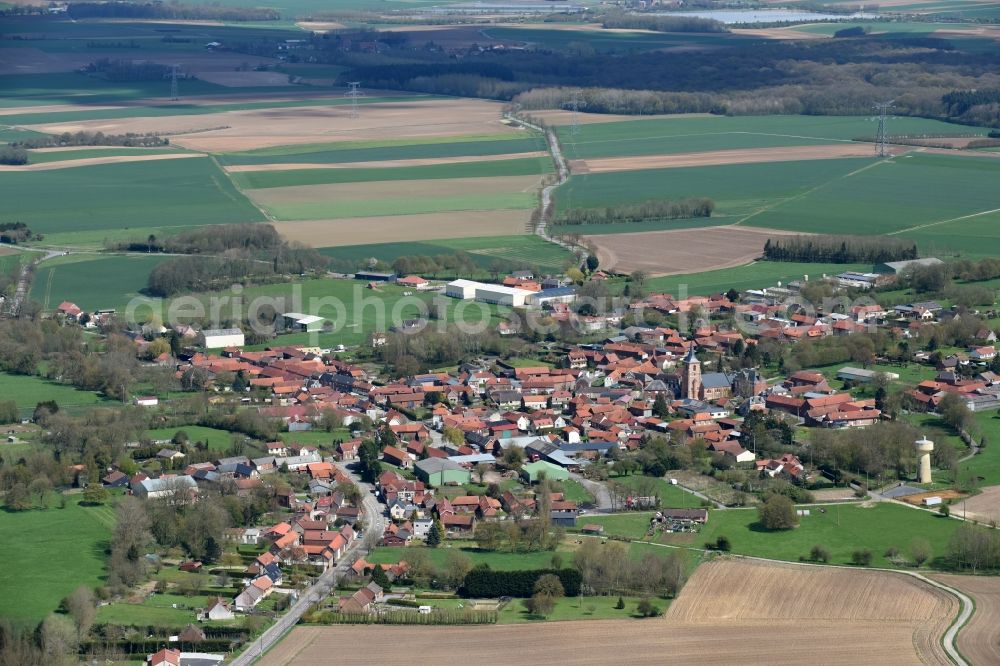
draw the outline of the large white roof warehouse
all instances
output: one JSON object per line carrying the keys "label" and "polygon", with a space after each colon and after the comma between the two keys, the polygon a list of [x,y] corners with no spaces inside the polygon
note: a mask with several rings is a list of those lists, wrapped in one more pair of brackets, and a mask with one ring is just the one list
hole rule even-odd
{"label": "large white roof warehouse", "polygon": [[516,307],[524,306],[526,298],[536,292],[523,289],[494,284],[483,283],[469,280],[460,279],[447,284],[445,291],[446,296],[463,299],[474,299],[481,302]]}

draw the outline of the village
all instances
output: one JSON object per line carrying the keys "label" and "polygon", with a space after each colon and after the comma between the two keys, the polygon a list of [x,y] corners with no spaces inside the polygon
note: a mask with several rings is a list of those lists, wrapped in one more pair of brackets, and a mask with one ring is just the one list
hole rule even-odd
{"label": "village", "polygon": [[[181,350],[145,356],[202,394],[210,411],[247,412],[277,425],[281,436],[268,442],[251,436],[221,452],[188,437],[181,425],[172,437],[130,443],[134,464],[102,470],[100,486],[148,502],[191,507],[229,497],[267,497],[268,509],[244,527],[233,526],[201,556],[157,560],[187,576],[211,573],[185,627],[148,658],[153,666],[220,662],[228,651],[204,652],[200,646],[224,647],[231,627],[251,627],[240,640],[264,643],[266,634],[297,623],[492,623],[514,608],[542,620],[554,611],[530,585],[505,578],[507,568],[558,579],[554,597],[601,594],[600,574],[577,562],[585,545],[620,538],[607,519],[630,513],[645,521],[635,534],[646,540],[691,544],[720,509],[763,505],[769,497],[788,497],[797,504],[868,497],[881,483],[897,480],[921,500],[939,487],[890,472],[914,468],[913,452],[886,465],[884,481],[816,455],[811,431],[842,433],[901,422],[955,401],[966,416],[1000,407],[994,331],[982,324],[964,348],[936,349],[930,331],[968,315],[929,301],[882,307],[872,299],[835,309],[788,307],[811,284],[807,280],[767,289],[683,298],[653,292],[610,307],[585,305],[587,288],[521,271],[495,284],[463,280],[438,285],[420,277],[365,272],[352,277],[375,289],[388,281],[413,290],[439,290],[444,297],[507,306],[513,312],[494,331],[502,337],[521,334],[532,313],[574,325],[583,342],[541,341],[516,359],[481,354],[447,369],[396,376],[376,355],[392,336],[419,334],[426,322],[397,330],[373,331],[365,348],[333,350],[275,344],[249,351],[241,328],[203,329],[184,324],[131,334],[138,355],[167,333],[181,341]],[[849,362],[796,369],[781,348],[852,339],[869,341],[850,346]],[[847,274],[819,281],[832,294],[850,289],[857,295],[891,281],[907,266],[895,264],[879,274]],[[61,304],[55,317],[66,325],[100,330],[112,312],[85,313],[72,303]],[[636,580],[622,599],[671,598],[680,584],[662,577],[650,585]],[[321,331],[323,318],[291,311],[280,316],[286,331]],[[170,422],[170,402],[138,394],[131,403],[163,422]],[[142,604],[182,586],[162,578]],[[489,586],[476,581],[502,561]],[[706,546],[728,551],[728,535]],[[596,270],[586,285],[613,279]],[[945,505],[965,495],[942,492]],[[528,597],[526,612],[511,597]],[[953,456],[934,460],[944,470]],[[953,424],[964,438],[967,421]]]}

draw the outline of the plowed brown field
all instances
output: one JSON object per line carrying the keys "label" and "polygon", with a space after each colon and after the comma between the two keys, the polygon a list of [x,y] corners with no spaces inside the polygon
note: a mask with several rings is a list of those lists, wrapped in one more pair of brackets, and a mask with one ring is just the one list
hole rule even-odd
{"label": "plowed brown field", "polygon": [[418,654],[421,663],[544,664],[655,664],[762,665],[816,663],[827,665],[948,663],[936,641],[956,611],[958,603],[949,595],[901,574],[833,569],[726,559],[701,565],[664,619],[625,621],[593,621],[471,627],[403,627],[355,626],[299,627],[260,661],[263,666],[307,666],[323,664],[394,664]]}
{"label": "plowed brown field", "polygon": [[810,146],[795,146],[728,150],[675,154],[619,157],[570,161],[570,168],[575,173],[601,173],[666,168],[674,168],[738,164],[830,159],[852,157],[871,156],[873,150],[871,144],[859,143],[841,143],[832,145]]}
{"label": "plowed brown field", "polygon": [[284,238],[316,247],[326,247],[390,242],[428,240],[432,239],[514,235],[524,234],[531,210],[508,210],[447,212],[423,214],[379,216],[370,217],[271,223]]}
{"label": "plowed brown field", "polygon": [[752,261],[760,257],[768,237],[790,233],[769,229],[725,225],[716,227],[584,236],[587,241],[595,247],[601,266],[620,273],[642,270],[652,276],[676,275],[735,267]]}
{"label": "plowed brown field", "polygon": [[[349,106],[306,106],[232,111],[213,114],[123,118],[37,125],[28,128],[53,133],[88,131],[120,134],[129,132],[171,134],[171,143],[191,149],[212,152],[234,152],[272,146],[354,140],[383,140],[401,138],[517,133],[521,131],[501,123],[501,104],[480,100],[437,100],[415,97],[413,101],[365,104],[357,118],[352,118]],[[370,96],[379,93],[368,90]]]}
{"label": "plowed brown field", "polygon": [[930,577],[972,596],[975,602],[975,611],[970,621],[958,632],[957,645],[962,655],[975,665],[1000,664],[1000,577],[988,576],[971,576],[936,574]]}

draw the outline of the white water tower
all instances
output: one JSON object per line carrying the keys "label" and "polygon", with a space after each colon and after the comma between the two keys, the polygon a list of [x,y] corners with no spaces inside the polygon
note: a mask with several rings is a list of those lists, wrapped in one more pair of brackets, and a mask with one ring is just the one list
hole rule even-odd
{"label": "white water tower", "polygon": [[914,445],[918,456],[919,467],[918,478],[919,483],[928,484],[932,483],[931,466],[931,453],[934,448],[934,443],[923,435],[922,438],[916,441]]}

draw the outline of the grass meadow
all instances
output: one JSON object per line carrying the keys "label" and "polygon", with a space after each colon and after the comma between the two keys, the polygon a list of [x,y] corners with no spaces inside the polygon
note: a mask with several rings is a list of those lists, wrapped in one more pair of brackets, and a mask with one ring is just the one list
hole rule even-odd
{"label": "grass meadow", "polygon": [[[830,564],[850,564],[852,554],[856,549],[869,548],[873,555],[872,566],[896,568],[884,555],[891,546],[905,553],[914,537],[922,537],[934,544],[936,557],[944,555],[945,546],[961,522],[948,519],[931,512],[889,503],[869,504],[851,504],[835,505],[804,505],[811,515],[801,517],[799,527],[784,531],[769,531],[759,525],[757,509],[710,510],[708,522],[698,534],[660,534],[656,536],[658,543],[701,549],[706,542],[713,542],[720,536],[725,536],[731,541],[733,553],[789,561],[798,561],[800,557],[807,556],[814,545],[823,545],[831,554]],[[604,516],[588,516],[585,522],[605,525],[605,536],[616,536],[634,539],[645,539],[651,512],[637,512]]]}
{"label": "grass meadow", "polygon": [[[910,154],[899,156],[890,161],[871,162],[871,167],[845,177],[834,179],[798,197],[781,202],[745,222],[750,225],[822,233],[834,229],[843,234],[884,234],[897,232],[904,237],[909,237],[907,229],[933,224],[923,230],[961,234],[967,220],[946,221],[984,211],[1000,209],[1000,162],[985,157],[967,157],[936,154]],[[986,246],[980,242],[978,248],[963,243],[965,252],[995,255],[1000,249],[1000,235],[994,235],[994,242]]]}
{"label": "grass meadow", "polygon": [[545,142],[540,136],[521,137],[513,134],[477,140],[466,140],[453,136],[450,141],[440,141],[441,137],[433,137],[438,140],[413,143],[407,140],[396,142],[385,142],[386,145],[370,145],[377,142],[345,142],[307,146],[288,146],[279,153],[269,150],[219,155],[219,162],[226,166],[264,164],[329,163],[343,163],[390,160],[447,158],[454,157],[512,154],[547,150]]}
{"label": "grass meadow", "polygon": [[37,269],[30,294],[31,298],[41,303],[45,309],[56,308],[63,300],[69,300],[86,310],[109,308],[123,310],[130,300],[140,296],[140,290],[145,287],[150,273],[157,265],[170,257],[153,255],[147,256],[132,256],[69,255],[44,262]]}
{"label": "grass meadow", "polygon": [[102,583],[105,570],[105,547],[114,527],[115,517],[113,506],[88,507],[79,504],[79,496],[69,496],[65,508],[59,508],[39,509],[22,512],[8,512],[0,522],[0,541],[6,545],[6,564],[0,572],[0,615],[16,623],[37,623],[59,606],[61,600],[81,585],[93,587]]}
{"label": "grass meadow", "polygon": [[534,191],[522,192],[500,192],[487,195],[481,194],[450,196],[433,195],[427,196],[404,196],[388,198],[370,199],[304,201],[292,201],[285,203],[262,203],[261,207],[271,216],[281,221],[298,221],[322,219],[342,219],[398,215],[408,215],[457,211],[522,209],[531,209],[537,204],[537,196]]}
{"label": "grass meadow", "polygon": [[189,440],[192,444],[199,441],[206,443],[209,451],[225,452],[231,447],[233,436],[230,432],[208,427],[193,425],[187,425],[180,427],[153,429],[146,432],[145,436],[154,441],[172,439],[178,431],[182,431],[188,435]]}
{"label": "grass meadow", "polygon": [[248,189],[287,187],[293,186],[376,181],[394,181],[530,175],[547,173],[553,170],[551,159],[547,157],[535,157],[492,161],[405,167],[341,169],[294,169],[283,171],[269,171],[241,172],[232,174],[235,183],[241,188]]}
{"label": "grass meadow", "polygon": [[495,261],[518,266],[537,266],[545,271],[558,272],[573,258],[571,253],[559,246],[545,241],[534,235],[485,237],[399,243],[391,243],[323,248],[319,251],[331,258],[355,262],[374,258],[390,264],[399,257],[419,255],[432,256],[447,255],[458,251],[468,253],[483,270],[483,274],[475,277],[488,277],[490,265]]}
{"label": "grass meadow", "polygon": [[[569,126],[558,127],[560,142],[568,158],[576,159],[665,154],[793,146],[820,145],[850,141],[863,137],[872,139],[877,126],[866,116],[801,116],[774,115],[770,116],[685,116],[602,123],[582,124],[575,136]],[[892,135],[907,136],[951,134],[985,136],[985,129],[914,117],[901,117],[892,121]]]}
{"label": "grass meadow", "polygon": [[49,400],[54,400],[63,409],[74,412],[98,403],[103,400],[97,393],[77,389],[72,386],[51,381],[38,377],[0,373],[0,395],[7,399],[13,399],[24,417],[30,416],[38,402]]}
{"label": "grass meadow", "polygon": [[126,232],[133,227],[167,227],[262,221],[264,217],[235,187],[211,159],[197,158],[85,166],[48,171],[3,173],[6,208],[18,211],[18,218],[36,231],[47,235],[52,233],[108,230],[110,236]]}

